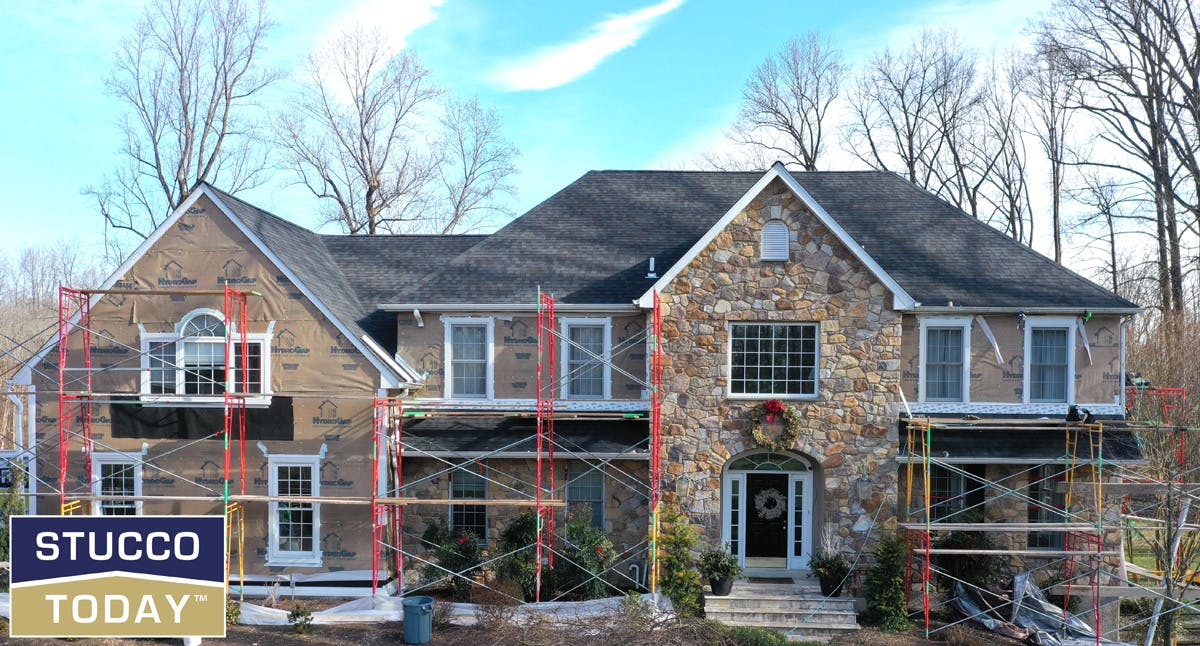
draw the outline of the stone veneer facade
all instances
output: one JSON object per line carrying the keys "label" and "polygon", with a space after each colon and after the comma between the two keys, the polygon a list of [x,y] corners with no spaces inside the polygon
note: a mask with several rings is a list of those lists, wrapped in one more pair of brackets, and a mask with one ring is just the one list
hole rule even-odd
{"label": "stone veneer facade", "polygon": [[[896,527],[897,394],[900,383],[901,316],[891,308],[892,293],[778,179],[759,195],[663,290],[665,396],[663,410],[664,498],[677,501],[702,533],[714,546],[721,540],[722,469],[731,458],[759,447],[749,438],[748,419],[751,409],[762,401],[728,397],[729,322],[819,322],[819,376],[817,397],[787,401],[803,418],[803,429],[790,450],[808,457],[814,465],[813,546],[819,546],[825,524],[833,526],[841,550],[852,552],[864,547],[873,520],[884,528]],[[773,217],[782,217],[792,232],[789,262],[768,262],[759,260],[760,230]]]}

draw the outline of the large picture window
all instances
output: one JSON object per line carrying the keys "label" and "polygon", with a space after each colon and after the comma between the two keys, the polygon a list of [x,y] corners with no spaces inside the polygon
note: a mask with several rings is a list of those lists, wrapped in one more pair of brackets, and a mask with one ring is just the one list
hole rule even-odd
{"label": "large picture window", "polygon": [[445,350],[447,358],[446,375],[447,396],[455,398],[469,398],[490,399],[492,394],[492,355],[493,333],[492,320],[488,318],[452,318],[446,320]]}
{"label": "large picture window", "polygon": [[[320,565],[321,557],[319,548],[320,522],[319,504],[295,500],[283,500],[270,503],[270,516],[268,565]],[[268,456],[269,495],[290,498],[308,498],[319,496],[319,456]]]}
{"label": "large picture window", "polygon": [[735,396],[800,397],[815,396],[817,392],[818,350],[818,326],[814,323],[775,324],[755,323],[732,323],[731,327],[730,394]]}
{"label": "large picture window", "polygon": [[[227,331],[219,313],[211,310],[197,310],[182,318],[174,333],[142,333],[143,362],[142,393],[144,401],[160,399],[174,403],[191,401],[204,402],[223,398],[227,382],[225,366]],[[248,334],[245,342],[246,384],[241,384],[243,373],[241,366],[243,358],[241,336],[234,333],[232,362],[234,387],[237,392],[261,395],[269,395],[269,334]],[[265,397],[257,401],[247,400],[253,404],[270,403]]]}

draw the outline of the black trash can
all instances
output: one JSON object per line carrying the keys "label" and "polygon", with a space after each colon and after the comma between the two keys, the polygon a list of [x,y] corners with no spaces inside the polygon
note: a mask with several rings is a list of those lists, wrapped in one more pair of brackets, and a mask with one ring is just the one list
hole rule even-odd
{"label": "black trash can", "polygon": [[428,596],[415,596],[406,598],[402,601],[403,609],[403,617],[404,643],[409,644],[425,644],[431,640],[432,618],[434,599]]}

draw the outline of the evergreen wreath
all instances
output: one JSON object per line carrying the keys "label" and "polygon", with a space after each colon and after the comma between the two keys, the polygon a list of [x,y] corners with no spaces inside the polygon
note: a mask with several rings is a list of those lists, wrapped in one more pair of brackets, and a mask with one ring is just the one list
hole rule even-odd
{"label": "evergreen wreath", "polygon": [[767,520],[773,520],[782,516],[786,508],[786,500],[781,492],[773,488],[769,488],[761,491],[755,495],[754,500],[757,514],[760,519]]}
{"label": "evergreen wreath", "polygon": [[[784,404],[779,399],[770,399],[751,409],[750,428],[751,438],[759,447],[782,451],[790,449],[800,433],[802,420],[799,413],[793,408]],[[779,438],[775,440],[768,438],[763,430],[764,422],[772,423],[781,418],[783,422],[783,430]]]}

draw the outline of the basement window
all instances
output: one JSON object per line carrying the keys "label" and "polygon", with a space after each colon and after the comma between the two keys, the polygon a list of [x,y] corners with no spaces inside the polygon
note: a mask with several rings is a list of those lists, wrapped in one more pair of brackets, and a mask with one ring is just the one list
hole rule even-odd
{"label": "basement window", "polygon": [[319,497],[319,482],[318,478],[320,457],[316,455],[270,455],[268,459],[269,485],[269,496],[291,498],[291,500],[271,501],[270,508],[267,566],[321,566],[321,555],[317,538],[320,534],[320,505],[296,499]]}
{"label": "basement window", "polygon": [[227,384],[231,376],[236,392],[251,394],[246,404],[262,406],[270,403],[270,347],[268,334],[247,334],[245,346],[246,384],[242,384],[243,371],[241,367],[243,360],[241,335],[233,331],[232,360],[233,375],[227,377],[225,368],[227,341],[227,332],[221,313],[207,308],[195,310],[182,318],[173,333],[142,333],[141,338],[141,400],[152,403],[213,405],[222,403]]}

